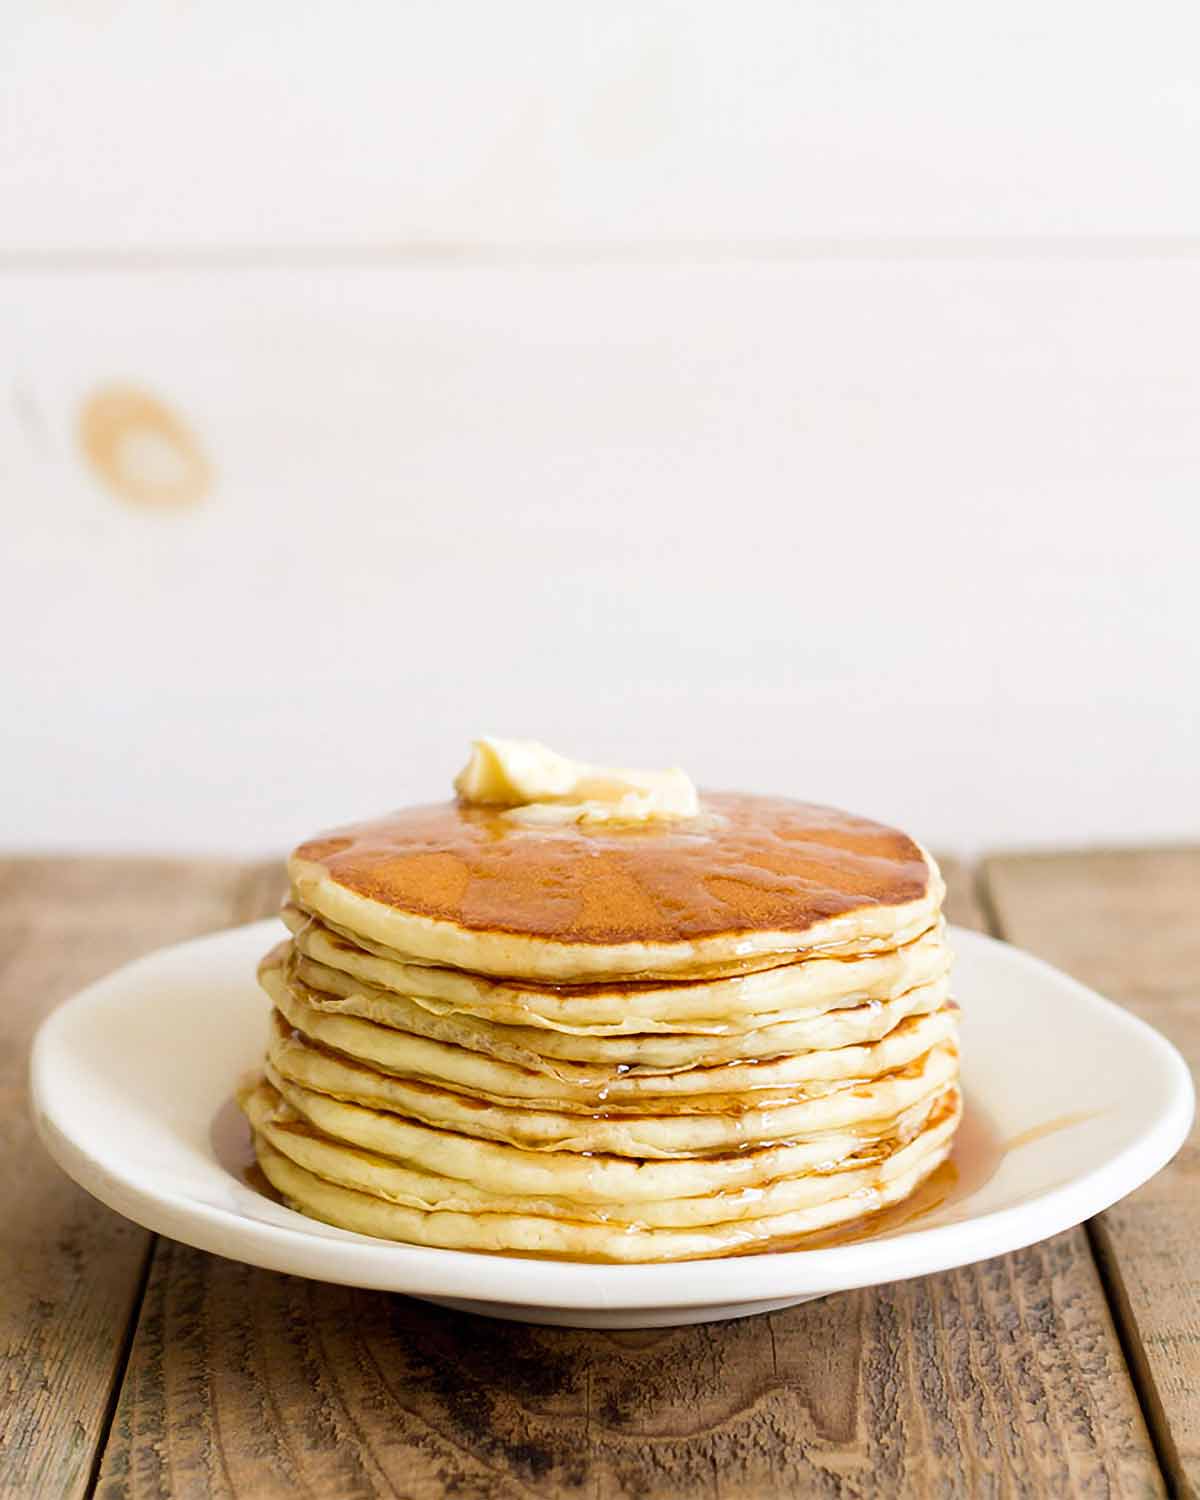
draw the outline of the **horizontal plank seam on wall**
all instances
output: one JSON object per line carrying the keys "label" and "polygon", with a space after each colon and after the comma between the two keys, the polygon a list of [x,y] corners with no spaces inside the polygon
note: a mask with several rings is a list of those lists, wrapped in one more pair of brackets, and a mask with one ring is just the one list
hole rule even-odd
{"label": "horizontal plank seam on wall", "polygon": [[720,263],[739,260],[775,261],[972,259],[1029,260],[1081,258],[1111,260],[1200,258],[1200,236],[1082,236],[808,238],[800,240],[685,240],[509,244],[463,241],[304,244],[220,245],[152,249],[111,246],[77,249],[51,245],[34,250],[0,250],[0,272],[42,270],[219,269],[355,265],[570,266],[629,264]]}
{"label": "horizontal plank seam on wall", "polygon": [[[1096,1270],[1147,1431],[1168,1492],[1173,1496],[1190,1496],[1191,1492],[1145,1352],[1111,1239],[1099,1217],[1085,1222],[1084,1227]],[[1010,940],[992,892],[985,859],[976,868],[977,899],[990,933],[1001,940]],[[1053,858],[1048,851],[1044,857]]]}
{"label": "horizontal plank seam on wall", "polygon": [[150,1232],[147,1237],[135,1292],[130,1302],[128,1321],[115,1360],[104,1410],[94,1448],[87,1482],[84,1493],[88,1500],[95,1495],[104,1456],[107,1450],[112,1428],[133,1350],[133,1345],[149,1283],[156,1247],[160,1236]]}

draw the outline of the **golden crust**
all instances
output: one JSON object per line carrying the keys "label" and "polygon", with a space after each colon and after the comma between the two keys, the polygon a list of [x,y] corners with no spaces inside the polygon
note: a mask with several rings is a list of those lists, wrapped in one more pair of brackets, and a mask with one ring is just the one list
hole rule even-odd
{"label": "golden crust", "polygon": [[309,840],[297,847],[289,864],[295,900],[303,907],[367,940],[419,960],[486,973],[567,983],[676,974],[696,976],[754,971],[809,953],[860,953],[904,941],[930,926],[943,893],[935,864],[916,842],[896,830],[834,810],[784,799],[711,792],[698,819],[652,826],[544,827],[520,824],[493,810],[448,803],[410,809]]}

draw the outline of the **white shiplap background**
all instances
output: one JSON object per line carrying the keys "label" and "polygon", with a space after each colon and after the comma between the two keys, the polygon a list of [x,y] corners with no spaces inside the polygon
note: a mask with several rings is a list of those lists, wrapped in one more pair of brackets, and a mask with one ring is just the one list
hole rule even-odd
{"label": "white shiplap background", "polygon": [[[685,763],[702,780],[793,792],[899,820],[944,847],[1182,837],[1200,833],[1200,359],[1200,12],[1189,2],[979,8],[922,0],[907,6],[473,3],[177,7],[16,2],[0,13],[0,470],[7,580],[0,601],[5,676],[5,845],[272,849],[322,824],[443,791],[474,730],[536,734],[590,759]],[[124,432],[117,480],[87,455],[82,414],[113,386],[136,387],[175,416],[202,455],[198,485],[162,430]]]}

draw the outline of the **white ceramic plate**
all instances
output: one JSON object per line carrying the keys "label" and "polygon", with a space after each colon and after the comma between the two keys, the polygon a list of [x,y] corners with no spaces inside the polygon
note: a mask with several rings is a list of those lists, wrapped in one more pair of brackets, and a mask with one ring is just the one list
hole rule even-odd
{"label": "white ceramic plate", "polygon": [[146,1227],[211,1252],[284,1272],[411,1295],[500,1317],[595,1327],[662,1326],[766,1311],[829,1293],[946,1269],[1028,1245],[1082,1221],[1137,1187],[1167,1163],[1186,1137],[1195,1107],[1189,1073],[1176,1050],[1144,1023],[1028,954],[969,931],[954,930],[956,994],[962,1006],[966,1113],[955,1155],[957,1178],[939,1207],[883,1235],[836,1247],[670,1265],[628,1266],[587,1265],[414,1247],[377,1240],[318,1224],[276,1204],[247,1185],[242,1176],[251,1159],[246,1128],[231,1101],[235,1083],[262,1056],[268,1007],[253,978],[257,959],[280,935],[272,920],[161,950],[94,984],[54,1012],[39,1030],[32,1057],[32,1096],[40,1134],[59,1165],[100,1200]]}

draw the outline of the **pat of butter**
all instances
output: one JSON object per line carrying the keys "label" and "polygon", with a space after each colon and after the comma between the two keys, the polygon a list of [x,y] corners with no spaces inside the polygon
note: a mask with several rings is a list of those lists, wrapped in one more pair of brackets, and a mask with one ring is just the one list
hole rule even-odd
{"label": "pat of butter", "polygon": [[508,808],[519,821],[546,824],[646,821],[693,817],[699,812],[699,799],[692,781],[680,768],[658,771],[603,768],[569,760],[537,742],[484,737],[474,742],[469,761],[453,784],[464,804]]}

